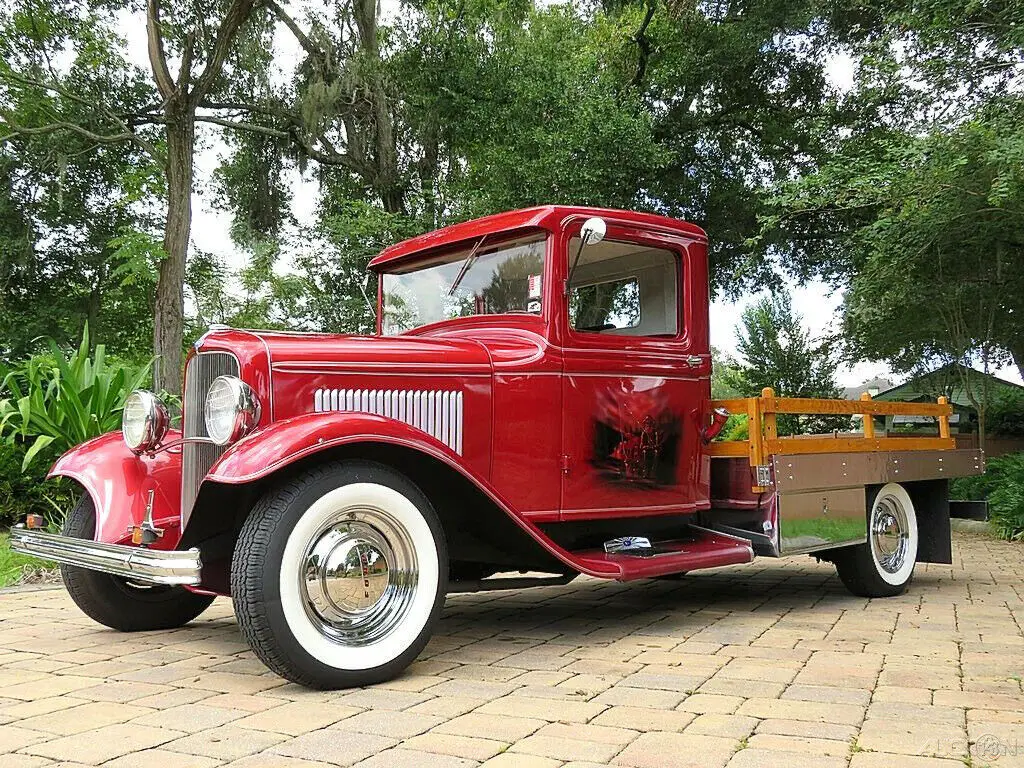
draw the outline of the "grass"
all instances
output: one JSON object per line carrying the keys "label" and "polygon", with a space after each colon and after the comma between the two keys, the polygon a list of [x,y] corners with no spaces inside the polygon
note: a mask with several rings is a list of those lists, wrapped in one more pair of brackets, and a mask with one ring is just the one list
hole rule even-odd
{"label": "grass", "polygon": [[9,533],[0,533],[0,588],[18,584],[33,576],[38,575],[40,571],[53,569],[57,564],[30,556],[14,552],[9,547]]}

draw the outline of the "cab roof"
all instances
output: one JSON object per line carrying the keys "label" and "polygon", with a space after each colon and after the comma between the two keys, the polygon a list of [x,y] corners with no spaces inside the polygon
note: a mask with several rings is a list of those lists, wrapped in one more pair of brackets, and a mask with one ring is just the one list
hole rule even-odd
{"label": "cab roof", "polygon": [[704,231],[696,225],[680,220],[655,214],[589,207],[546,205],[506,212],[452,225],[411,238],[388,247],[370,261],[369,266],[371,270],[381,271],[393,262],[410,260],[421,254],[485,235],[539,227],[556,233],[564,220],[573,216],[602,216],[645,226],[673,230],[701,240],[707,239]]}

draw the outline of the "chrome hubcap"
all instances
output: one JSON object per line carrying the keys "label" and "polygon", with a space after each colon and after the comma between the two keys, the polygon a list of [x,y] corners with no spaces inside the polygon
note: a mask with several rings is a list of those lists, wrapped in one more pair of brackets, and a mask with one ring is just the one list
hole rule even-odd
{"label": "chrome hubcap", "polygon": [[303,559],[303,572],[300,577],[300,589],[307,616],[323,635],[341,644],[353,646],[367,645],[380,640],[394,630],[407,613],[416,590],[418,572],[413,544],[406,529],[383,510],[367,508],[341,510],[312,537]]}
{"label": "chrome hubcap", "polygon": [[909,528],[906,512],[898,500],[889,495],[875,502],[872,524],[872,548],[876,561],[887,573],[896,573],[904,566],[909,542]]}

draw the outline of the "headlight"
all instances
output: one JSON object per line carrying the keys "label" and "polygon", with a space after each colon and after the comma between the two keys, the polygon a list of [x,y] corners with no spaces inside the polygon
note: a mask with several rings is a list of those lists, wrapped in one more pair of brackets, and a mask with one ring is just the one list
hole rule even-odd
{"label": "headlight", "polygon": [[226,445],[240,439],[253,430],[259,422],[261,410],[259,401],[254,391],[242,380],[233,376],[220,376],[214,380],[209,388],[205,404],[205,422],[208,436],[218,445]]}
{"label": "headlight", "polygon": [[166,407],[156,395],[151,392],[143,390],[136,390],[129,395],[125,402],[122,417],[122,431],[125,442],[134,453],[141,453],[155,448],[166,434],[169,424],[169,416]]}

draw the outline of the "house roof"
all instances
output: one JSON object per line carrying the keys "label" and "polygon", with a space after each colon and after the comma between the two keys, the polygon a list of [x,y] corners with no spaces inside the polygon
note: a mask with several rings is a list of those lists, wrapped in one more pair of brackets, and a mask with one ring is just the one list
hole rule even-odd
{"label": "house roof", "polygon": [[953,405],[966,409],[974,409],[963,382],[966,377],[973,388],[989,387],[989,393],[1015,392],[1024,394],[1024,386],[997,377],[958,363],[951,363],[935,370],[913,378],[902,384],[879,393],[874,399],[890,401],[933,401],[940,395],[946,395]]}
{"label": "house roof", "polygon": [[860,395],[865,392],[872,392],[873,397],[879,393],[892,389],[894,385],[890,380],[879,377],[874,377],[856,386],[843,389],[843,397],[846,399],[859,399]]}

